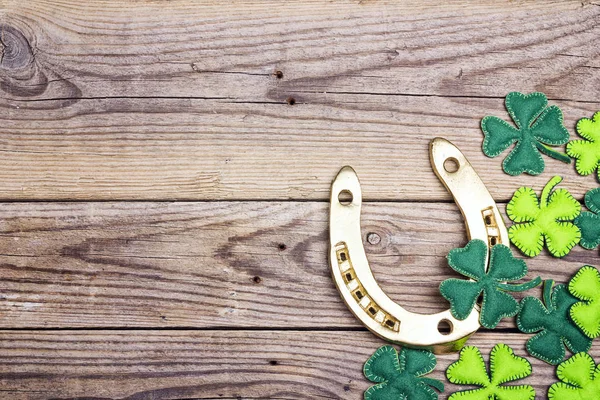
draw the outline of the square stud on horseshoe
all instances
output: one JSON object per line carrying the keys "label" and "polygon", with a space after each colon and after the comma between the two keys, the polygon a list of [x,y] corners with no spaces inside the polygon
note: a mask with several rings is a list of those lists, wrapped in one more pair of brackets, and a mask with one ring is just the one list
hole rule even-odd
{"label": "square stud on horseshoe", "polygon": [[[461,321],[454,318],[449,310],[429,315],[410,312],[390,299],[378,285],[372,273],[363,247],[360,224],[361,204],[362,200],[360,184],[356,173],[350,166],[341,169],[332,184],[330,207],[330,264],[333,278],[344,302],[357,318],[375,334],[391,342],[417,348],[426,348],[438,353],[458,351],[479,327],[479,309],[477,305],[467,318]],[[430,160],[434,172],[452,195],[464,218],[469,239],[479,239],[488,244],[488,258],[490,247],[500,243],[509,244],[506,227],[494,201],[481,180],[463,154],[450,142],[442,138],[435,138],[430,144]],[[440,326],[449,326],[449,332],[440,332]]]}

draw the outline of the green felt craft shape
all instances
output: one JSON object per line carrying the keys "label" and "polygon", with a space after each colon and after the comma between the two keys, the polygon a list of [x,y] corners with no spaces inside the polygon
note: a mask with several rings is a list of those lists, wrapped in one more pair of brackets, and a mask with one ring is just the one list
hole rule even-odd
{"label": "green felt craft shape", "polygon": [[577,172],[581,175],[588,175],[597,170],[600,179],[600,110],[594,114],[593,119],[584,118],[578,121],[576,128],[577,133],[584,139],[570,141],[566,147],[567,154],[577,160],[575,164]]}
{"label": "green felt craft shape", "polygon": [[597,366],[591,356],[585,352],[581,352],[574,355],[560,364],[557,368],[557,375],[561,382],[557,382],[551,385],[548,392],[548,398],[551,400],[594,400],[600,398],[600,366]]}
{"label": "green felt craft shape", "polygon": [[569,283],[568,289],[573,296],[580,301],[571,306],[570,311],[570,317],[581,330],[590,338],[597,338],[600,334],[600,274],[597,269],[591,266],[583,266],[575,275]]}
{"label": "green felt craft shape", "polygon": [[379,348],[367,361],[364,366],[364,374],[367,379],[377,384],[364,391],[364,400],[434,400],[439,398],[434,388],[441,392],[444,392],[444,385],[441,381],[423,376],[434,370],[437,360],[431,351],[403,348],[399,352],[392,346],[387,345]]}
{"label": "green felt craft shape", "polygon": [[486,364],[479,349],[473,346],[464,347],[460,352],[459,359],[448,367],[446,374],[449,381],[455,384],[480,386],[480,388],[456,392],[451,395],[447,400],[533,400],[535,396],[535,391],[531,385],[505,385],[503,384],[521,379],[531,375],[532,369],[531,364],[525,358],[515,355],[513,350],[507,345],[501,343],[494,346],[490,355],[489,375],[486,368]]}
{"label": "green felt craft shape", "polygon": [[574,221],[575,225],[581,230],[581,238],[580,245],[587,249],[592,249],[596,247],[600,244],[600,187],[587,192],[584,199],[585,204],[589,211],[583,211]]}
{"label": "green felt craft shape", "polygon": [[493,246],[490,251],[489,266],[486,273],[486,264],[488,248],[484,241],[477,239],[473,239],[465,247],[451,250],[447,257],[450,267],[471,280],[451,278],[441,282],[440,289],[441,295],[450,302],[452,315],[459,320],[463,320],[467,318],[473,309],[479,296],[483,293],[483,299],[481,304],[480,321],[481,325],[490,329],[495,328],[502,318],[513,316],[518,312],[519,307],[518,303],[508,292],[524,291],[541,284],[541,279],[539,277],[529,282],[518,284],[510,284],[506,282],[519,280],[527,274],[527,267],[524,261],[514,257],[511,251],[507,246],[500,244]]}
{"label": "green felt craft shape", "polygon": [[546,184],[539,200],[534,190],[528,187],[522,187],[517,190],[506,207],[507,215],[515,224],[509,227],[508,233],[511,241],[521,252],[530,257],[535,257],[542,251],[545,242],[550,253],[555,257],[562,257],[568,254],[573,247],[581,240],[581,231],[572,221],[581,213],[581,204],[565,189],[554,189],[563,179],[559,176],[555,176]]}
{"label": "green felt craft shape", "polygon": [[569,131],[564,127],[562,111],[556,106],[548,106],[548,101],[545,94],[537,92],[525,95],[518,92],[511,92],[506,96],[505,103],[506,108],[516,127],[505,121],[495,116],[485,116],[481,122],[481,127],[484,134],[483,153],[489,157],[495,157],[499,155],[516,142],[515,147],[503,161],[503,168],[506,173],[512,175],[518,175],[524,172],[533,175],[539,175],[545,169],[545,163],[539,152],[569,164],[571,159],[565,154],[553,150],[548,146],[557,146],[565,144],[569,139]]}
{"label": "green felt craft shape", "polygon": [[569,312],[572,305],[577,303],[577,299],[570,294],[566,285],[558,285],[552,289],[553,280],[546,280],[544,286],[544,303],[535,297],[526,297],[521,302],[521,308],[516,320],[519,330],[525,333],[538,333],[528,340],[526,346],[529,354],[550,364],[555,365],[563,361],[565,354],[565,345],[572,353],[585,352],[590,349],[592,342],[570,319]]}

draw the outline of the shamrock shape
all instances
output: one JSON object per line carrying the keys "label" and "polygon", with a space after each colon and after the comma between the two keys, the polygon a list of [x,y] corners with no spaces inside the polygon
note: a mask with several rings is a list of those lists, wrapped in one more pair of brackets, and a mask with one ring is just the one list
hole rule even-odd
{"label": "shamrock shape", "polygon": [[557,368],[557,376],[563,382],[557,382],[551,385],[548,392],[548,396],[550,400],[586,400],[597,399],[600,392],[600,366],[596,366],[595,362],[591,356],[584,352],[580,352],[560,364]]}
{"label": "shamrock shape", "polygon": [[482,119],[481,126],[485,136],[482,147],[484,154],[490,157],[496,157],[516,142],[516,146],[503,162],[503,170],[509,175],[518,175],[525,172],[531,175],[538,175],[544,170],[545,164],[539,152],[569,164],[571,159],[566,155],[552,150],[547,146],[558,146],[566,143],[569,138],[569,133],[563,124],[563,118],[562,111],[556,106],[547,107],[548,100],[544,94],[538,92],[525,95],[518,92],[511,92],[506,96],[505,105],[517,128],[497,117],[487,116]]}
{"label": "shamrock shape", "polygon": [[486,368],[486,364],[479,349],[473,346],[464,347],[460,352],[459,359],[448,367],[446,374],[449,381],[455,384],[464,385],[474,385],[481,386],[481,388],[457,392],[451,395],[447,400],[491,400],[495,399],[502,400],[508,399],[515,400],[533,400],[535,396],[535,391],[531,385],[502,385],[508,382],[518,380],[531,375],[532,369],[531,364],[524,358],[515,355],[513,350],[507,345],[501,343],[494,346],[490,355],[490,378]]}
{"label": "shamrock shape", "polygon": [[437,394],[432,387],[441,392],[444,392],[444,384],[440,381],[422,376],[432,372],[436,364],[436,359],[431,351],[402,348],[399,354],[393,346],[386,345],[379,348],[367,361],[364,366],[364,374],[367,379],[377,384],[366,390],[364,394],[364,400],[430,400],[439,399]]}
{"label": "shamrock shape", "polygon": [[579,120],[576,126],[577,133],[584,139],[571,141],[567,144],[566,151],[568,155],[576,159],[576,170],[581,175],[589,175],[598,169],[598,175],[600,179],[600,110],[594,114],[593,119],[584,118]]}
{"label": "shamrock shape", "polygon": [[581,212],[581,204],[565,189],[552,190],[563,180],[560,176],[554,176],[546,185],[543,190],[539,202],[535,191],[528,187],[522,187],[516,191],[506,208],[509,218],[516,223],[511,226],[508,231],[511,242],[525,254],[530,257],[537,256],[541,251],[545,241],[549,251],[555,257],[564,257],[581,240],[581,233],[578,227],[570,221],[574,220]]}
{"label": "shamrock shape", "polygon": [[550,364],[556,365],[565,358],[565,345],[574,353],[590,350],[592,341],[584,335],[582,331],[569,319],[569,310],[573,304],[577,303],[577,299],[571,295],[565,285],[558,285],[552,289],[553,281],[548,279],[544,285],[544,305],[538,298],[528,296],[521,301],[521,309],[516,319],[518,328],[525,333],[538,333],[527,341],[527,349],[529,354]]}
{"label": "shamrock shape", "polygon": [[571,294],[578,299],[581,300],[572,306],[570,310],[570,316],[577,326],[589,337],[593,339],[600,336],[600,274],[596,268],[588,265],[581,268],[570,281],[568,288]]}
{"label": "shamrock shape", "polygon": [[600,187],[587,192],[584,199],[585,204],[589,211],[582,212],[574,221],[575,225],[577,225],[581,232],[581,246],[587,249],[592,249],[596,247],[600,244]]}
{"label": "shamrock shape", "polygon": [[519,280],[527,274],[527,267],[524,261],[513,257],[511,250],[507,246],[500,244],[493,246],[490,251],[489,268],[486,272],[487,245],[481,240],[473,239],[465,247],[451,250],[447,257],[450,267],[471,280],[466,280],[451,278],[444,281],[440,284],[440,292],[451,304],[451,314],[461,321],[468,317],[476,303],[479,295],[483,292],[483,300],[481,306],[480,322],[482,326],[491,329],[495,328],[502,318],[513,316],[518,312],[518,302],[506,292],[524,291],[541,284],[541,279],[539,277],[529,282],[518,285],[513,285],[502,282]]}

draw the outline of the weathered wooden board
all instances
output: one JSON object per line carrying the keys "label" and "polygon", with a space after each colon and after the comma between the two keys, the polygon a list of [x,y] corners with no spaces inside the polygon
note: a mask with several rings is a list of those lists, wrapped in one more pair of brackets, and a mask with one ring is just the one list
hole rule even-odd
{"label": "weathered wooden board", "polygon": [[[8,56],[4,58],[4,90],[14,99],[35,99],[130,96],[145,97],[202,97],[225,98],[256,102],[283,102],[292,94],[302,101],[304,92],[334,92],[489,97],[503,97],[509,89],[542,90],[553,98],[586,101],[598,100],[589,92],[600,84],[598,72],[600,50],[591,44],[598,40],[600,8],[592,1],[552,1],[518,2],[511,1],[393,2],[376,1],[332,3],[320,0],[273,5],[269,0],[226,2],[174,0],[166,6],[160,2],[146,1],[125,4],[101,0],[82,2],[76,0],[27,2],[10,0],[5,2],[4,43],[9,45]],[[276,70],[283,72],[280,82],[275,74]]]}
{"label": "weathered wooden board", "polygon": [[[281,399],[359,399],[370,383],[362,376],[362,365],[383,342],[367,332],[329,331],[325,332],[283,331],[67,331],[56,332],[0,331],[0,395],[16,400],[32,399],[154,399],[249,399],[258,398]],[[525,356],[524,344],[528,336],[519,334],[478,333],[468,342],[481,348],[487,360],[491,348],[497,343],[502,342],[512,346],[518,355]],[[532,357],[533,375],[519,382],[534,385],[539,399],[545,398],[547,389],[555,380],[555,368]],[[458,358],[456,354],[438,356],[438,366],[430,376],[444,380],[444,369]],[[446,399],[449,393],[474,387],[460,387],[446,382],[446,391],[439,399]],[[591,354],[599,358],[600,352],[595,346]]]}
{"label": "weathered wooden board", "polygon": [[[565,185],[579,198],[587,190],[598,185],[594,176],[580,177],[572,167],[548,158],[546,172],[538,177],[510,177],[501,170],[502,157],[489,159],[481,151],[483,136],[478,124],[482,116],[492,114],[507,117],[502,99],[427,98],[356,95],[313,95],[317,104],[299,105],[242,104],[213,100],[135,99],[83,100],[65,109],[59,102],[28,103],[15,110],[15,102],[0,117],[0,199],[101,199],[105,200],[126,199],[247,199],[328,199],[331,181],[343,165],[352,165],[359,172],[365,199],[408,200],[449,200],[450,196],[431,170],[428,147],[431,138],[442,136],[454,142],[471,161],[495,198],[507,201],[515,190],[525,182],[540,189],[554,173],[566,177]],[[574,127],[576,120],[600,110],[600,103],[561,102],[569,127]]]}
{"label": "weathered wooden board", "polygon": [[[145,203],[7,203],[0,211],[0,325],[7,327],[250,327],[311,328],[360,326],[340,299],[331,279],[328,262],[328,204],[320,202],[267,202]],[[462,218],[455,205],[441,203],[365,203],[363,213],[363,234],[376,233],[380,243],[372,244],[365,240],[365,247],[376,277],[392,298],[411,310],[430,313],[448,308],[438,291],[438,285],[445,278],[457,275],[447,266],[445,256],[450,249],[464,245],[467,240]],[[577,248],[565,259],[555,259],[545,254],[529,260],[530,278],[538,275],[564,282],[585,263],[600,265],[597,252]],[[501,327],[513,327],[513,321],[506,321]]]}
{"label": "weathered wooden board", "polygon": [[[446,252],[467,242],[461,215],[430,168],[427,143],[436,136],[447,137],[464,151],[496,199],[505,202],[523,183],[540,189],[554,173],[565,176],[563,185],[579,197],[599,183],[594,176],[580,177],[571,168],[548,158],[546,172],[540,177],[509,177],[501,172],[501,158],[487,159],[481,151],[480,119],[487,114],[508,118],[502,100],[508,91],[544,91],[564,112],[565,124],[572,133],[576,121],[600,109],[600,23],[598,1],[458,1],[446,2],[329,1],[277,2],[258,0],[222,2],[185,0],[157,1],[0,0],[0,202],[0,366],[0,399],[125,399],[312,398],[359,399],[368,385],[361,372],[362,364],[382,342],[366,331],[344,306],[330,278],[327,258],[329,185],[340,167],[351,164],[362,180],[364,198],[363,229],[366,251],[378,281],[392,298],[414,312],[436,312],[448,306],[437,290],[439,282],[456,274],[446,265]],[[560,261],[545,254],[528,261],[530,278],[538,275],[564,283],[583,264],[600,265],[599,253],[578,248]],[[481,331],[469,342],[487,351],[497,342],[509,343],[523,356],[525,339],[507,319],[496,332]],[[542,399],[554,379],[554,368],[533,359],[535,375],[528,379]],[[457,355],[444,355],[434,376],[438,378]],[[366,240],[367,233],[375,233],[379,240]]]}
{"label": "weathered wooden board", "polygon": [[[480,150],[482,136],[478,121],[489,113],[507,118],[502,99],[511,90],[543,90],[564,110],[566,125],[572,131],[576,120],[599,110],[600,50],[593,45],[600,37],[600,6],[577,2],[455,2],[451,6],[370,2],[336,4],[320,1],[275,6],[269,1],[222,3],[182,1],[169,2],[168,11],[155,2],[137,2],[126,5],[68,0],[61,3],[8,1],[1,22],[3,56],[0,65],[0,199],[103,200],[327,199],[330,182],[342,165],[353,164],[363,180],[366,199],[407,200],[450,199],[430,170],[427,151],[429,139],[440,135],[454,141],[468,156],[498,199],[507,200],[523,177],[509,178],[500,169],[501,158],[487,159]],[[598,182],[593,177],[581,178],[573,173],[568,182],[578,196]],[[557,161],[549,160],[546,174],[527,181],[540,187],[549,175],[570,170]],[[273,72],[282,71],[281,80]]]}

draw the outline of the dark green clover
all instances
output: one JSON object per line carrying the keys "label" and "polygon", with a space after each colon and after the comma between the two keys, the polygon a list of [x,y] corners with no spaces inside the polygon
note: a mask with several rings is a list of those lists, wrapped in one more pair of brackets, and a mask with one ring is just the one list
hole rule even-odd
{"label": "dark green clover", "polygon": [[441,381],[423,376],[434,370],[437,360],[431,351],[402,348],[399,354],[394,347],[387,345],[379,348],[364,365],[364,374],[367,379],[377,384],[366,390],[364,394],[364,400],[438,400],[438,394],[432,389],[434,388],[441,392],[444,392],[444,385]]}
{"label": "dark green clover", "polygon": [[574,221],[575,225],[581,230],[581,240],[580,242],[581,246],[587,249],[592,249],[596,247],[600,244],[600,187],[587,192],[585,196],[585,204],[589,211],[582,212]]}
{"label": "dark green clover", "polygon": [[528,296],[521,301],[521,309],[516,319],[518,328],[525,333],[538,333],[527,341],[527,349],[529,354],[550,364],[559,364],[565,358],[565,345],[572,353],[586,352],[590,349],[592,342],[571,320],[569,316],[569,310],[578,300],[569,293],[566,285],[558,285],[552,289],[553,281],[549,280],[544,283],[544,304],[537,298]]}
{"label": "dark green clover", "polygon": [[482,148],[484,153],[489,157],[495,157],[499,155],[516,142],[516,145],[503,162],[503,168],[506,173],[512,175],[518,175],[525,172],[531,175],[539,175],[545,169],[545,163],[539,152],[569,164],[572,160],[565,154],[554,151],[548,146],[558,146],[566,143],[569,139],[569,131],[564,127],[562,111],[556,106],[547,107],[548,101],[546,96],[542,93],[537,92],[526,95],[518,92],[511,92],[506,97],[505,102],[506,108],[517,128],[507,122],[495,116],[487,116],[482,119],[481,126],[485,136]]}
{"label": "dark green clover", "polygon": [[518,312],[519,304],[508,292],[515,292],[528,290],[540,284],[542,280],[538,277],[530,282],[519,284],[509,284],[505,282],[520,280],[527,274],[527,267],[524,261],[514,257],[509,247],[499,244],[492,247],[490,251],[489,266],[486,273],[486,262],[488,251],[486,243],[481,240],[473,239],[465,247],[451,250],[447,257],[450,267],[471,280],[466,280],[451,278],[442,282],[440,286],[440,292],[451,304],[451,314],[459,320],[464,320],[471,314],[479,296],[483,293],[480,316],[480,324],[485,327],[491,329],[495,328],[502,318],[514,316]]}

